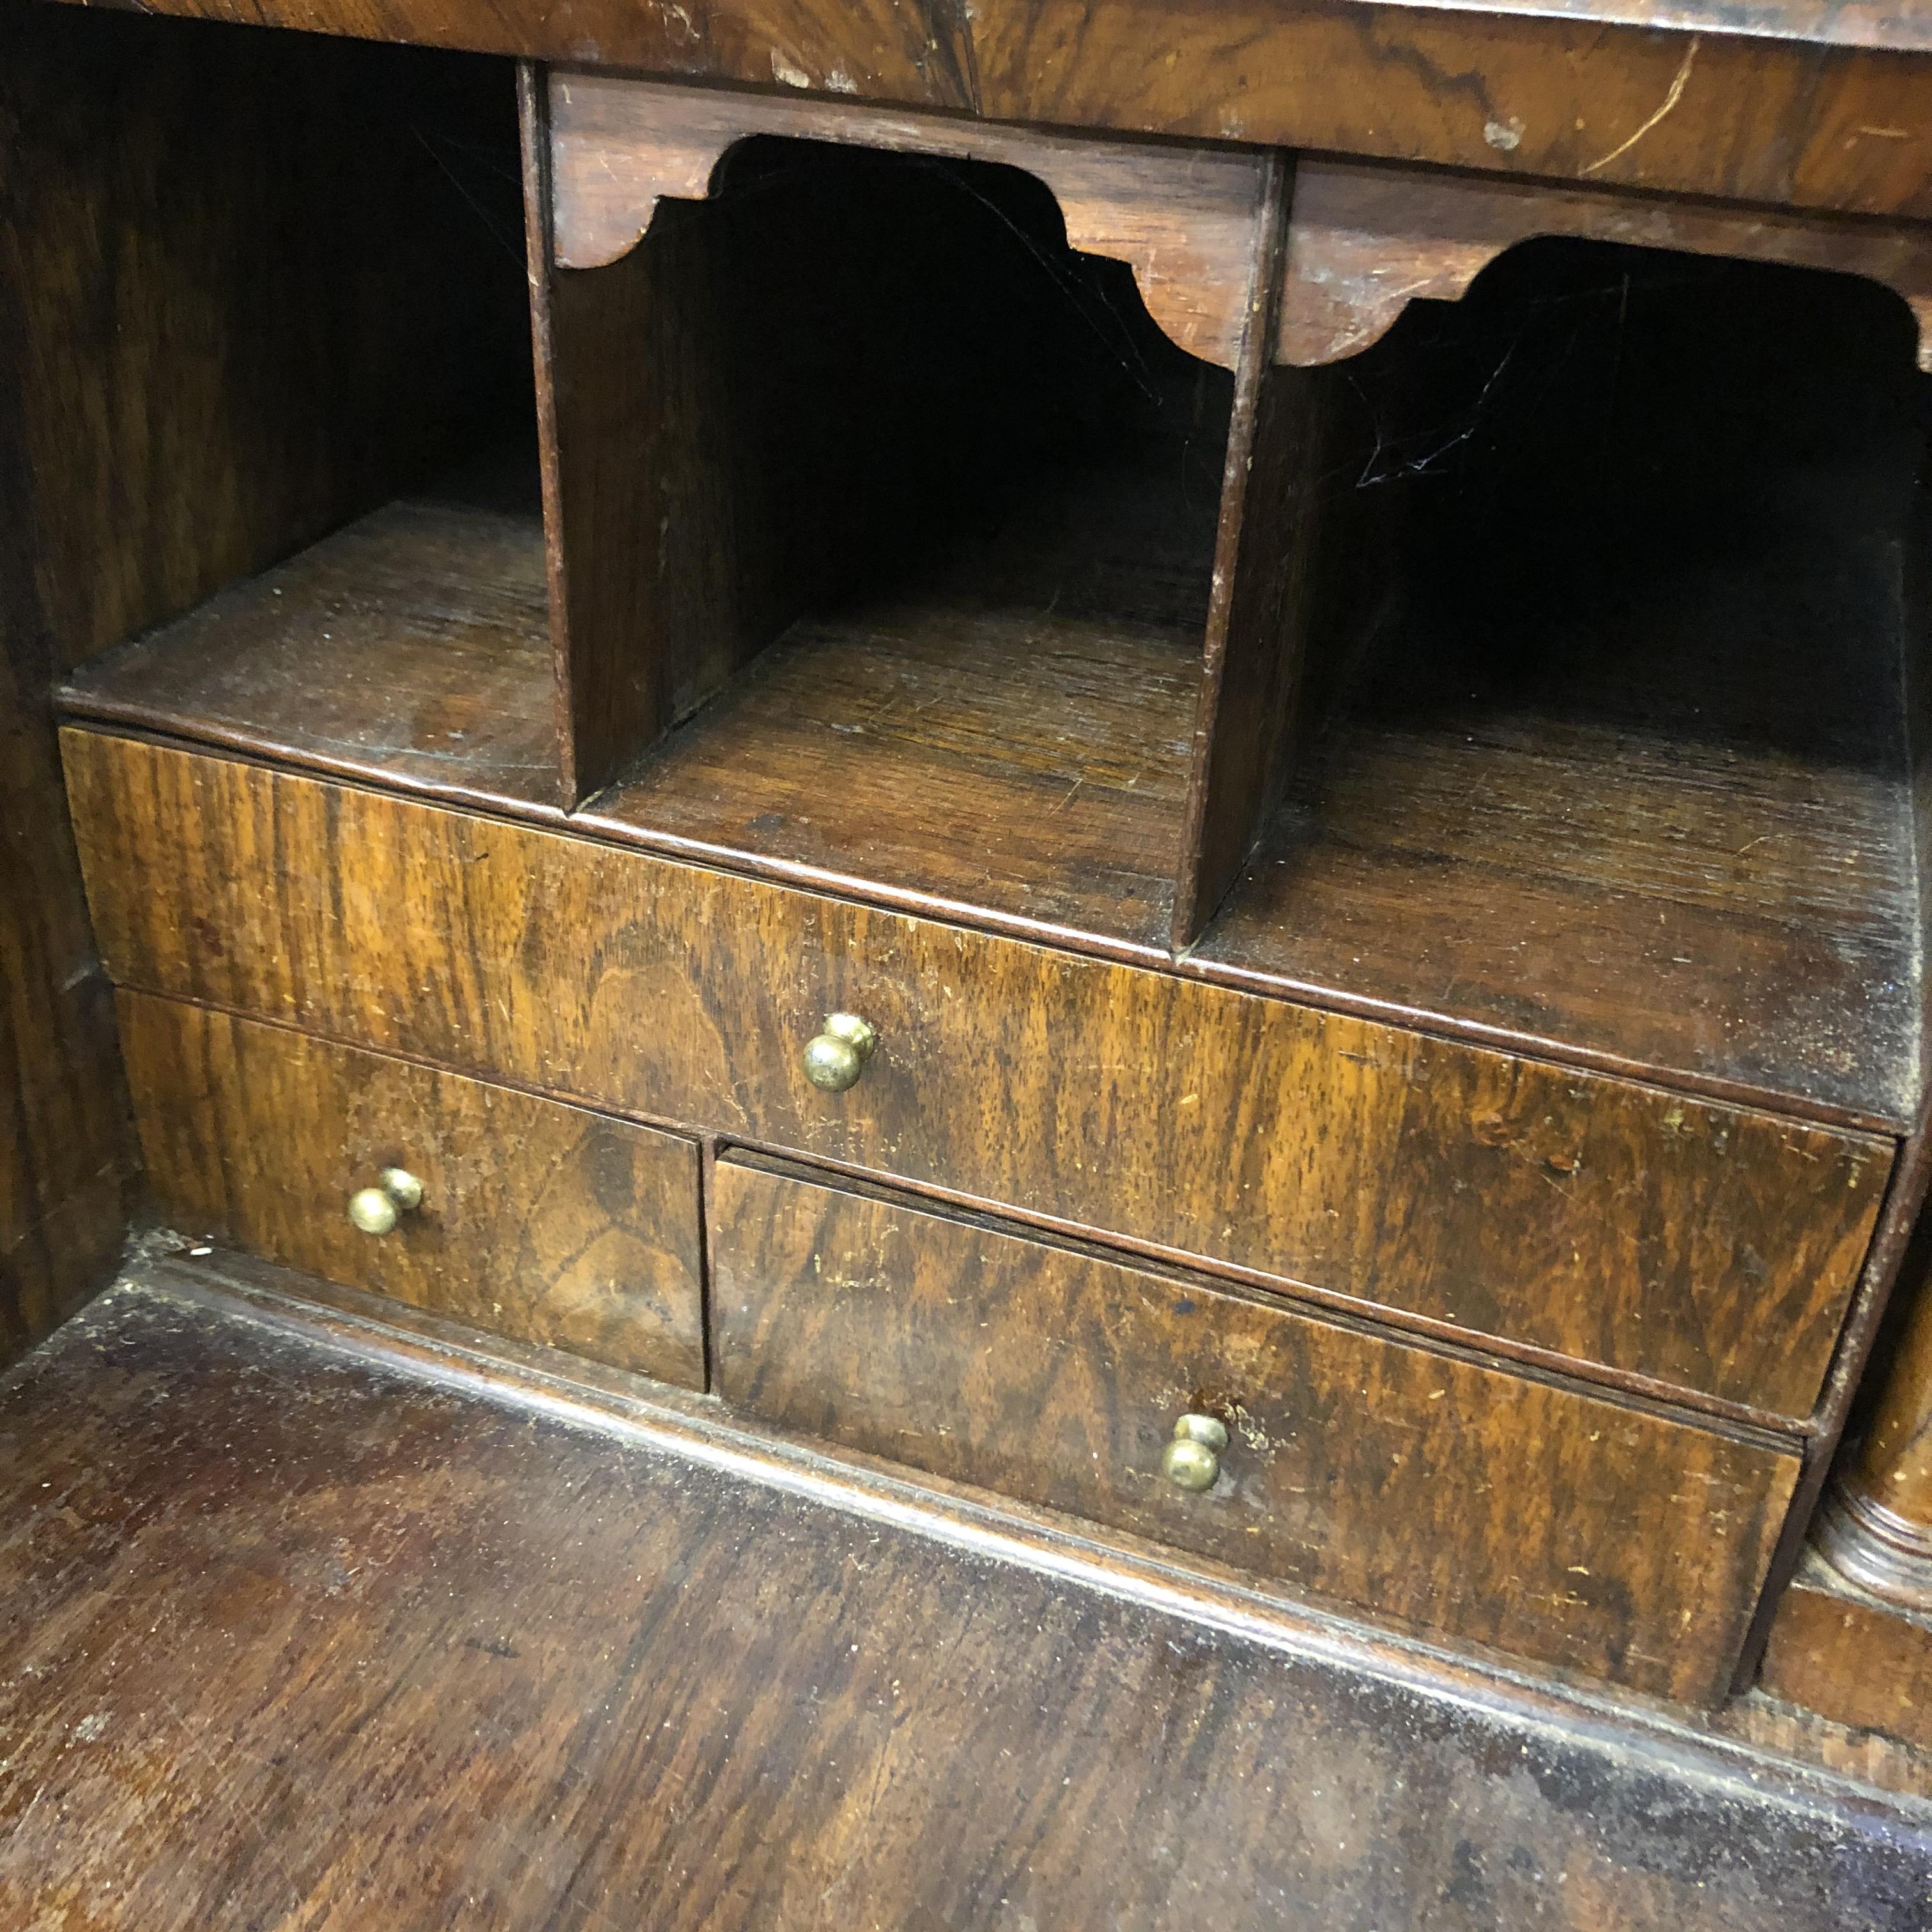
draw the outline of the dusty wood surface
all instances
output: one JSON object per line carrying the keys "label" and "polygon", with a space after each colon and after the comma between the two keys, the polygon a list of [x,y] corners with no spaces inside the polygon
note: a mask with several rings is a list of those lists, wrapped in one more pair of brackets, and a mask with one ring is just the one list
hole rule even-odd
{"label": "dusty wood surface", "polygon": [[1871,1732],[1932,1751],[1932,1616],[1902,1609],[1868,1595],[1814,1554],[1802,1564],[1778,1604],[1760,1679],[1766,1694],[1858,1732]]}
{"label": "dusty wood surface", "polygon": [[[1548,241],[1499,262],[1460,304],[1418,304],[1389,340],[1328,370],[1275,373],[1252,399],[1214,549],[1222,371],[1139,391],[1106,380],[1151,346],[1182,360],[1155,329],[1108,342],[1086,325],[1111,310],[1104,282],[1004,332],[978,265],[902,259],[889,322],[844,284],[802,320],[798,279],[760,282],[770,301],[713,306],[756,320],[732,346],[687,315],[643,428],[611,403],[640,367],[620,330],[590,359],[583,457],[597,516],[564,518],[590,629],[571,624],[572,688],[616,778],[590,808],[599,832],[754,873],[1124,957],[1158,956],[1181,872],[1181,971],[1618,1073],[1896,1133],[1916,1119],[1924,1074],[1914,795],[1931,796],[1898,695],[1912,626],[1914,382],[1904,315],[1882,291],[1844,278]],[[392,511],[78,676],[72,701],[86,713],[539,817],[555,779],[528,530],[421,507]],[[937,208],[1037,262],[974,194],[915,195],[895,158],[797,143],[758,191],[664,211],[727,224],[783,199],[790,218],[742,238],[824,256],[826,196],[854,188],[929,218],[863,230],[850,270],[891,232],[916,248]],[[1081,462],[1007,439],[1070,392],[1082,398],[1074,442],[1139,398],[1150,434]],[[1017,411],[928,406],[934,372],[966,368],[1004,396],[1052,325],[1057,352]],[[608,269],[556,272],[560,290],[650,275],[653,250],[690,241],[659,220],[650,239]],[[1210,733],[1194,746],[1193,831],[1175,812],[1196,692]],[[1246,878],[1219,896],[1290,776]],[[961,301],[908,301],[915,265]],[[1000,421],[965,461],[962,413]],[[850,404],[878,436],[839,436]],[[623,614],[651,606],[655,646]]]}
{"label": "dusty wood surface", "polygon": [[[658,1119],[783,1148],[1261,1274],[1328,1295],[1705,1396],[1802,1417],[1816,1399],[1878,1210],[1894,1144],[1666,1092],[662,861],[605,844],[74,728],[63,740],[92,904],[109,968],[122,984],[217,1004]],[[832,1010],[866,1015],[884,1042],[857,1087],[829,1096],[806,1082],[801,1052]]]}
{"label": "dusty wood surface", "polygon": [[1932,1840],[1918,1814],[1786,1774],[1754,1784],[1712,1751],[1573,1730],[1164,1611],[742,1478],[448,1379],[434,1382],[171,1297],[163,1283],[116,1290],[0,1391],[0,1618],[13,1664],[0,1687],[0,1908],[25,1924],[84,1912],[99,1928],[349,1927],[652,1927],[1164,1925],[1204,1913],[1226,1926],[1623,1928],[1663,1923],[1708,1932],[1903,1932],[1922,1923]]}
{"label": "dusty wood surface", "polygon": [[1610,1048],[1668,1077],[1721,1066],[1902,1131],[1918,1118],[1924,1082],[1912,739],[1901,687],[1927,617],[1912,586],[1925,378],[1913,368],[1907,316],[1882,290],[1840,278],[1551,240],[1507,256],[1456,305],[1419,302],[1378,346],[1325,373],[1368,449],[1330,471],[1330,496],[1384,525],[1382,550],[1354,543],[1328,557],[1331,574],[1350,575],[1365,551],[1384,568],[1388,600],[1320,634],[1314,655],[1336,668],[1326,715],[1276,824],[1198,950],[1210,962],[1372,998],[1394,1014],[1448,1011],[1538,1039]]}
{"label": "dusty wood surface", "polygon": [[[1790,1448],[1727,1438],[1649,1413],[1219,1292],[1202,1282],[920,1210],[908,1201],[728,1157],[717,1162],[712,1195],[715,1385],[728,1402],[776,1424],[1094,1520],[1456,1637],[1709,1707],[1722,1700],[1798,1467]],[[1194,1411],[1232,1425],[1220,1480],[1205,1493],[1182,1492],[1163,1478],[1160,1460],[1177,1418]]]}
{"label": "dusty wood surface", "polygon": [[557,770],[541,524],[532,470],[526,502],[460,500],[448,494],[398,499],[266,572],[228,586],[185,617],[87,662],[67,679],[60,700],[67,712],[163,730],[188,729],[207,742],[345,776],[377,779],[455,803],[511,801],[542,816],[556,815]]}

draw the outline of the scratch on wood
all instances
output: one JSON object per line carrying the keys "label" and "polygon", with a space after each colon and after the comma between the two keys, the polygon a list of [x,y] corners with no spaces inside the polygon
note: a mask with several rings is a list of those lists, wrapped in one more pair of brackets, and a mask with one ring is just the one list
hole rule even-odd
{"label": "scratch on wood", "polygon": [[1615,149],[1580,170],[1582,176],[1591,176],[1622,157],[1664,119],[1678,106],[1686,87],[1699,47],[1701,35],[1693,35],[1683,60],[1661,105],[1646,121]]}

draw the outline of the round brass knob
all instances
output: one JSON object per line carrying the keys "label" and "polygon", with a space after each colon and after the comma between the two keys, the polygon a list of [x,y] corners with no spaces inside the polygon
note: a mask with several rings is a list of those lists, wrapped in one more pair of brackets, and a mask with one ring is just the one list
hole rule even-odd
{"label": "round brass knob", "polygon": [[1220,1454],[1226,1448],[1229,1436],[1226,1425],[1216,1417],[1196,1413],[1182,1414],[1174,1425],[1172,1440],[1165,1447],[1161,1460],[1162,1472],[1172,1484],[1184,1492],[1197,1492],[1209,1490],[1217,1480],[1220,1469]]}
{"label": "round brass knob", "polygon": [[394,1167],[383,1169],[376,1186],[362,1189],[351,1196],[347,1210],[352,1223],[362,1232],[378,1236],[390,1233],[397,1225],[400,1214],[417,1208],[424,1198],[421,1180],[404,1169]]}
{"label": "round brass knob", "polygon": [[812,1084],[827,1092],[843,1092],[854,1085],[878,1045],[878,1034],[868,1022],[850,1013],[834,1012],[828,1016],[824,1030],[807,1044],[803,1055],[806,1075]]}

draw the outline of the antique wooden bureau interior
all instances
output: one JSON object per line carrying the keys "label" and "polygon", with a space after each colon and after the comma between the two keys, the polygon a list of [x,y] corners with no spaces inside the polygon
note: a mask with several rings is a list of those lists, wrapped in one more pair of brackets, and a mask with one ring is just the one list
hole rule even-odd
{"label": "antique wooden bureau interior", "polygon": [[1924,1100],[1922,481],[1928,415],[1915,310],[1882,250],[1603,194],[1490,232],[1465,273],[1406,303],[1376,262],[1379,212],[1460,190],[1460,176],[1227,146],[1056,133],[556,69],[480,68],[462,106],[478,170],[444,251],[377,264],[399,314],[385,390],[411,398],[394,500],[73,671],[61,694],[66,780],[158,1215],[169,1228],[698,1391],[753,1422],[1075,1519],[1214,1574],[1252,1576],[1429,1638],[1704,1706],[1746,1674],[1780,1540],[1852,1394],[1841,1364],[1886,1284],[1874,1234]]}

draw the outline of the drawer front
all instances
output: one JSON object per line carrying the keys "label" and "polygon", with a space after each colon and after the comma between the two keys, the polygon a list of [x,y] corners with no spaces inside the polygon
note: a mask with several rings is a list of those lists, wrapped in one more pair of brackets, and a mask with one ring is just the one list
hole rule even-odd
{"label": "drawer front", "polygon": [[[123,992],[118,999],[124,1048],[148,1177],[166,1216],[185,1232],[211,1234],[256,1254],[493,1330],[694,1388],[704,1386],[697,1149],[689,1141],[558,1103],[175,1002]],[[380,1234],[352,1226],[346,1204],[393,1167],[420,1180],[422,1199]]]}
{"label": "drawer front", "polygon": [[[1888,1140],[1804,1125],[1144,970],[1118,966],[661,860],[636,852],[105,734],[67,733],[68,779],[100,944],[118,982],[199,999],[1130,1238],[1791,1415],[1809,1412],[1850,1295],[1893,1155]],[[824,1093],[805,1078],[802,1048],[834,1008],[862,1015],[881,1043],[850,1091]]]}
{"label": "drawer front", "polygon": [[[716,1168],[712,1298],[716,1387],[725,1400],[768,1420],[1031,1502],[1070,1511],[1442,1633],[1695,1702],[1721,1699],[1796,1478],[1796,1455],[1342,1324],[910,1206],[908,1202],[727,1159]],[[1210,1490],[1184,1492],[1161,1471],[1176,1419],[1192,1411],[1232,1418],[1232,1435]]]}

